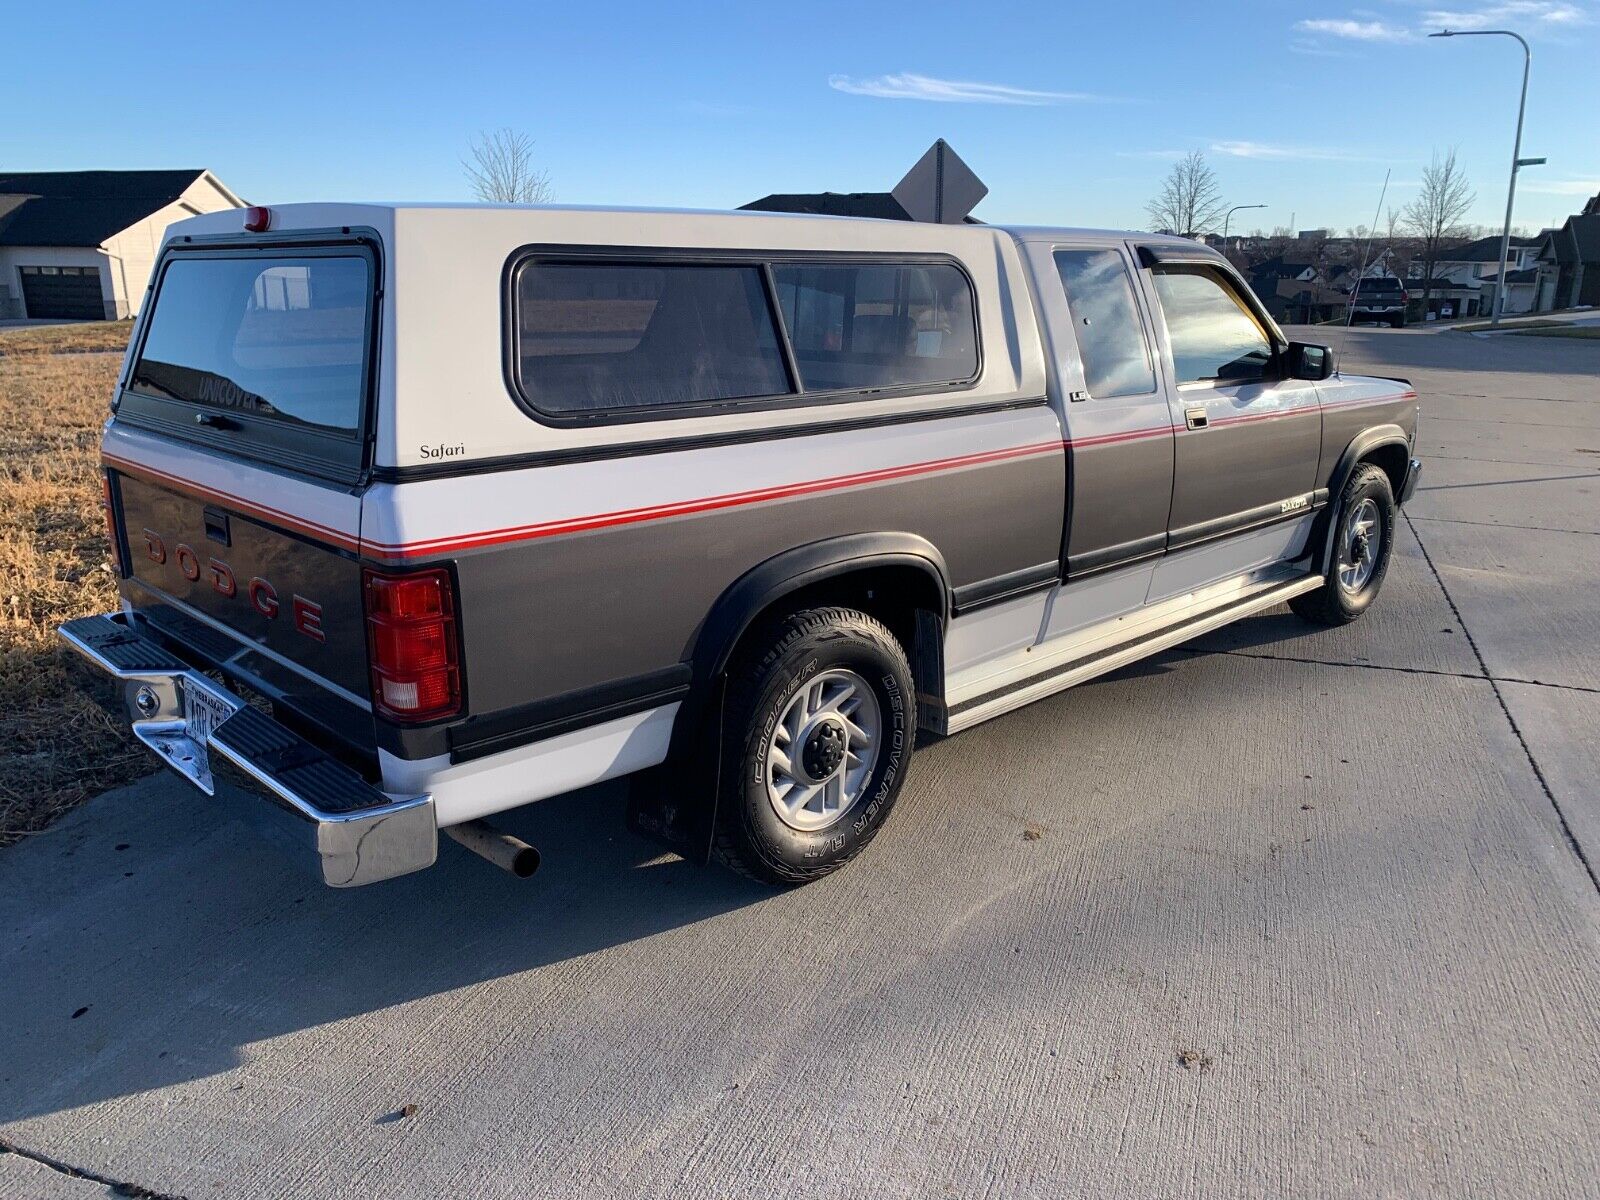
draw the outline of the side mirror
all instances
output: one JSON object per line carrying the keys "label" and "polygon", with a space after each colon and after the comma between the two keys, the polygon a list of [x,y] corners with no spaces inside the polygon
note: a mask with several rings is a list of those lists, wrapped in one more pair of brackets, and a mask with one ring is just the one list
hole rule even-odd
{"label": "side mirror", "polygon": [[1308,343],[1290,342],[1284,354],[1287,378],[1321,382],[1331,377],[1335,370],[1335,355],[1330,347]]}

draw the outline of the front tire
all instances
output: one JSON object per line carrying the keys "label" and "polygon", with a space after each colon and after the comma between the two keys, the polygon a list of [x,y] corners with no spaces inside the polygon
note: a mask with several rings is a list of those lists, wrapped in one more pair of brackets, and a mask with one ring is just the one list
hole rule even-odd
{"label": "front tire", "polygon": [[724,864],[757,880],[782,885],[810,882],[835,870],[864,850],[888,818],[904,780],[917,729],[915,689],[905,651],[891,632],[874,618],[853,609],[828,607],[799,611],[758,631],[730,669],[715,852]]}
{"label": "front tire", "polygon": [[1291,609],[1305,620],[1329,626],[1345,625],[1361,616],[1374,601],[1384,580],[1392,552],[1396,509],[1391,482],[1386,472],[1372,463],[1358,464],[1346,482],[1335,515],[1335,545],[1328,575],[1320,588],[1289,600]]}

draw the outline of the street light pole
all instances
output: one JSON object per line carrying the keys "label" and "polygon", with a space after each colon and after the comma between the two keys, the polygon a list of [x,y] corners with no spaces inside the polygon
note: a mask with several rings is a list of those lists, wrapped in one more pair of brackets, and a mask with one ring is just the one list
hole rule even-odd
{"label": "street light pole", "polygon": [[1240,205],[1234,206],[1228,209],[1225,215],[1224,228],[1222,234],[1225,250],[1229,226],[1232,212],[1237,211],[1251,209],[1261,209],[1267,207],[1265,204],[1250,204],[1248,205]]}
{"label": "street light pole", "polygon": [[1502,318],[1507,287],[1510,232],[1518,170],[1523,165],[1534,165],[1544,160],[1521,160],[1520,147],[1531,58],[1531,51],[1525,39],[1515,32],[1507,30],[1490,30],[1456,31],[1446,30],[1429,35],[1432,39],[1462,36],[1505,36],[1513,38],[1521,45],[1524,53],[1524,66],[1506,208],[1500,251],[1500,268],[1491,323],[1491,328],[1498,326]]}

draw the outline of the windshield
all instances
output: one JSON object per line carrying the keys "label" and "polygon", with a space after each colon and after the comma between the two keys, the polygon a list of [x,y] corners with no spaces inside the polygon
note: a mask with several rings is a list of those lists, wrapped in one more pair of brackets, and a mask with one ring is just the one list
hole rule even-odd
{"label": "windshield", "polygon": [[369,260],[361,255],[292,255],[173,258],[162,275],[145,339],[130,379],[131,391],[316,431],[352,437],[361,432],[370,304],[373,291]]}

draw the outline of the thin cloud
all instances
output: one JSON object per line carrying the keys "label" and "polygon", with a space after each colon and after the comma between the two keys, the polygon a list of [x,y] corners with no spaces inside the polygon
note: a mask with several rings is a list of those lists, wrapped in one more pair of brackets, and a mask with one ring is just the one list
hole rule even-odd
{"label": "thin cloud", "polygon": [[1029,106],[1047,106],[1070,102],[1102,100],[1106,98],[1084,93],[1034,90],[993,83],[945,80],[912,73],[901,73],[859,78],[836,74],[829,77],[828,85],[835,90],[849,94],[889,99],[953,103]]}
{"label": "thin cloud", "polygon": [[1415,36],[1412,32],[1402,27],[1392,25],[1380,20],[1369,20],[1319,18],[1299,20],[1295,27],[1302,32],[1368,42],[1401,42],[1413,40]]}
{"label": "thin cloud", "polygon": [[1274,161],[1374,161],[1366,157],[1335,149],[1266,143],[1244,140],[1216,141],[1210,144],[1210,152],[1229,157]]}
{"label": "thin cloud", "polygon": [[[1556,32],[1589,24],[1592,20],[1587,9],[1568,0],[1499,0],[1499,2],[1458,9],[1425,9],[1415,26],[1394,24],[1369,11],[1356,9],[1351,16],[1301,19],[1293,27],[1301,34],[1374,44],[1415,42],[1426,34],[1440,30],[1471,31],[1511,24],[1520,25],[1525,32],[1539,33]],[[1291,44],[1291,51],[1304,54],[1318,54],[1317,44],[1298,37]]]}
{"label": "thin cloud", "polygon": [[1588,24],[1590,18],[1584,10],[1575,5],[1557,0],[1505,0],[1505,2],[1467,10],[1431,10],[1423,13],[1423,23],[1429,26],[1457,30],[1473,30],[1513,22],[1533,22],[1547,27],[1564,28]]}

